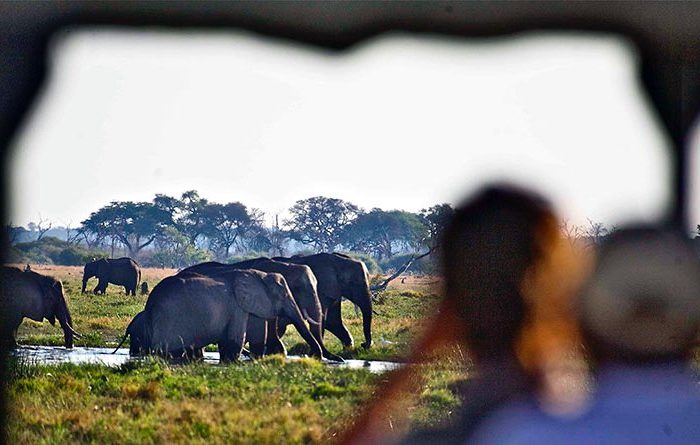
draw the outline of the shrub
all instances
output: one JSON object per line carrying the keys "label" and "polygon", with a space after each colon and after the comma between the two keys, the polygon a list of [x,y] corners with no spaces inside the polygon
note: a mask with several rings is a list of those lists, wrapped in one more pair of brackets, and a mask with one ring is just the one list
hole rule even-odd
{"label": "shrub", "polygon": [[[408,270],[407,273],[426,274],[432,274],[436,273],[436,266],[430,255],[415,261]],[[412,254],[403,254],[395,256],[390,259],[382,261],[380,264],[381,269],[386,273],[394,272],[408,261],[411,259]]]}
{"label": "shrub", "polygon": [[45,237],[40,240],[23,243],[19,243],[12,247],[11,252],[11,258],[12,262],[26,263],[73,265],[82,265],[94,258],[100,258],[107,257],[107,254],[101,251],[91,250],[79,245],[74,245],[54,237]]}
{"label": "shrub", "polygon": [[106,257],[106,254],[99,252],[91,251],[81,247],[74,246],[70,246],[64,249],[63,249],[56,255],[52,258],[55,264],[80,266],[96,258]]}
{"label": "shrub", "polygon": [[233,256],[229,256],[224,262],[228,264],[232,264],[252,259],[263,257],[267,257],[269,255],[266,253],[252,251],[244,254],[237,255]]}
{"label": "shrub", "polygon": [[211,260],[211,255],[209,251],[188,245],[176,250],[174,249],[162,250],[154,252],[142,252],[140,259],[140,264],[147,267],[163,267],[182,268],[197,264]]}

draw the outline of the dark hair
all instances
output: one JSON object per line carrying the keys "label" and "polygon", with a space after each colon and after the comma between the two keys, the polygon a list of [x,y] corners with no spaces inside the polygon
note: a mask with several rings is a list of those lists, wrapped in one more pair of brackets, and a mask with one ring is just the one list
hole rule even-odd
{"label": "dark hair", "polygon": [[477,358],[483,358],[513,353],[514,343],[520,332],[526,317],[526,310],[521,291],[522,283],[526,272],[541,254],[537,234],[546,220],[553,220],[553,212],[548,202],[538,195],[507,185],[494,185],[485,188],[456,209],[452,220],[445,231],[442,243],[442,266],[445,279],[445,298],[452,300],[465,326],[466,342]]}

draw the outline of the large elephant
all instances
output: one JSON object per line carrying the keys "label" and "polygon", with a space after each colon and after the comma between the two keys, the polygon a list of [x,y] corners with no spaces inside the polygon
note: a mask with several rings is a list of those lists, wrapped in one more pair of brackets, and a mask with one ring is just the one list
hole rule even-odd
{"label": "large elephant", "polygon": [[18,268],[2,266],[0,285],[0,306],[3,310],[0,314],[0,324],[6,329],[7,337],[1,340],[12,347],[16,346],[16,332],[24,317],[40,322],[45,318],[53,325],[58,320],[64,334],[64,346],[72,349],[74,337],[81,337],[73,328],[72,319],[65,298],[62,282],[51,277],[39,274],[30,270],[24,271]]}
{"label": "large elephant", "polygon": [[324,315],[323,329],[332,332],[346,348],[353,345],[353,338],[343,323],[341,317],[341,301],[343,297],[355,304],[361,311],[363,318],[363,330],[365,341],[361,346],[366,349],[372,345],[371,329],[372,317],[372,299],[369,287],[369,277],[367,269],[363,262],[339,253],[321,253],[307,256],[281,257],[275,257],[274,260],[306,265],[310,267],[318,282],[318,292]]}
{"label": "large elephant", "polygon": [[117,285],[124,286],[126,294],[136,295],[136,290],[141,279],[141,271],[139,266],[135,261],[130,258],[125,257],[116,259],[102,259],[90,262],[85,265],[82,284],[82,292],[85,293],[87,283],[90,278],[94,277],[98,277],[98,285],[94,288],[93,293],[105,293],[109,283]]}
{"label": "large elephant", "polygon": [[[259,271],[280,273],[284,277],[303,316],[310,323],[310,331],[319,344],[326,359],[337,361],[343,361],[342,357],[328,351],[324,344],[321,325],[323,314],[317,291],[317,281],[310,268],[306,265],[286,263],[263,257],[231,264],[226,264],[215,262],[202,263],[185,269],[179,273],[197,273],[210,276],[233,269],[254,269]],[[250,345],[250,352],[254,355],[258,355],[279,353],[286,354],[286,350],[283,344],[279,339],[278,332],[284,330],[292,321],[286,317],[279,317],[273,321],[268,321],[253,315],[249,319],[247,333],[247,338]]]}
{"label": "large elephant", "polygon": [[310,346],[312,356],[323,357],[321,348],[309,330],[285,280],[282,275],[251,270],[231,270],[217,274],[215,278],[194,273],[183,273],[164,279],[152,290],[143,312],[136,316],[127,329],[127,333],[132,339],[131,353],[135,355],[145,354],[155,354],[171,357],[196,357],[204,346],[214,343],[218,344],[221,361],[238,360],[245,340],[248,319],[251,314],[267,320],[282,316],[289,317],[301,335]]}

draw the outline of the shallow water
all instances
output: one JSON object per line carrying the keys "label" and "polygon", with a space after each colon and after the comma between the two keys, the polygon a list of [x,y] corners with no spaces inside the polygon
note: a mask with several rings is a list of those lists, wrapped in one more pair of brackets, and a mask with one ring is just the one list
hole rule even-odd
{"label": "shallow water", "polygon": [[[141,358],[130,358],[128,348],[120,348],[112,355],[113,348],[76,347],[71,349],[55,346],[22,346],[12,352],[13,356],[25,358],[31,363],[53,365],[64,363],[84,364],[86,363],[99,364],[107,366],[119,366],[129,361],[137,361]],[[323,362],[332,367],[356,369],[366,369],[373,373],[382,373],[401,367],[401,363],[382,361],[373,361],[348,359],[343,363],[338,363],[325,360]],[[204,362],[210,364],[219,364],[219,352],[204,352]],[[300,356],[288,356],[287,359],[291,361],[300,359]],[[243,356],[241,360],[249,360]]]}

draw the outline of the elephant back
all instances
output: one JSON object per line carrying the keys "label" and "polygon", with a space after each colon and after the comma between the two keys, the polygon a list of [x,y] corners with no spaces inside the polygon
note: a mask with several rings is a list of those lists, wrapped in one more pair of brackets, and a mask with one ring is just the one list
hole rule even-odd
{"label": "elephant back", "polygon": [[200,274],[191,272],[186,272],[173,276],[167,277],[158,283],[152,290],[146,302],[144,310],[151,310],[159,305],[175,298],[196,299],[203,298],[210,293],[214,294],[218,293],[224,295],[224,285],[229,287],[229,283]]}
{"label": "elephant back", "polygon": [[140,269],[139,264],[134,260],[128,257],[123,257],[121,258],[107,260],[113,267],[117,266],[118,267],[131,269],[136,270]]}
{"label": "elephant back", "polygon": [[181,275],[190,273],[194,273],[202,275],[209,275],[218,273],[229,269],[231,265],[213,261],[209,261],[211,262],[206,262],[197,264],[183,269],[178,272],[177,275]]}
{"label": "elephant back", "polygon": [[25,272],[18,268],[9,266],[3,266],[0,270],[0,294],[3,300],[12,298],[16,295],[20,294],[22,288],[32,284],[27,279],[28,275],[23,275]]}
{"label": "elephant back", "polygon": [[180,292],[183,285],[187,277],[175,276],[171,276],[163,279],[153,288],[145,304],[144,311],[151,310],[169,296]]}

